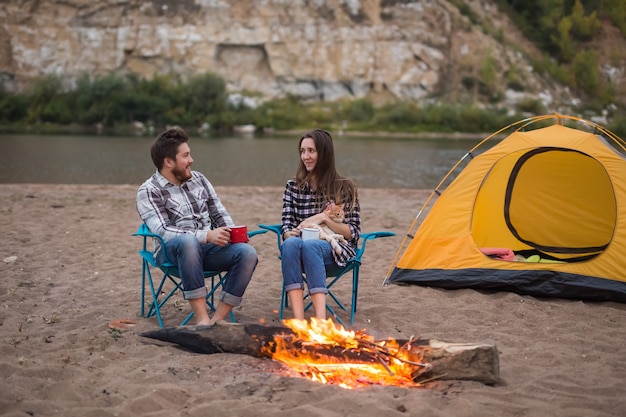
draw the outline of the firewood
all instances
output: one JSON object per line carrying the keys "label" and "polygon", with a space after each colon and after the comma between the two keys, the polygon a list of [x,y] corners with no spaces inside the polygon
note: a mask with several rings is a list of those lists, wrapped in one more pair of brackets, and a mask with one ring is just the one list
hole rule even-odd
{"label": "firewood", "polygon": [[499,378],[499,358],[497,349],[495,345],[490,343],[481,343],[477,344],[469,343],[451,343],[431,339],[426,341],[430,349],[425,359],[431,366],[427,373],[421,375],[424,379],[431,375],[433,379],[446,380],[472,380],[481,382],[487,384],[495,384]]}
{"label": "firewood", "polygon": [[[272,345],[275,336],[294,334],[292,330],[283,326],[267,326],[255,324],[243,324],[220,322],[213,326],[191,326],[163,328],[141,333],[140,336],[174,344],[183,349],[202,354],[227,353],[244,354],[255,357],[272,357],[267,348]],[[410,349],[423,359],[428,366],[416,376],[416,382],[432,379],[443,380],[472,380],[494,385],[499,379],[499,360],[496,345],[487,343],[452,343],[429,339],[408,340],[396,340],[401,344],[409,343]],[[371,352],[345,349],[340,347],[313,346],[307,345],[306,349],[317,356],[322,356],[354,362],[366,363],[379,361],[378,357]]]}
{"label": "firewood", "polygon": [[167,327],[141,333],[140,336],[175,344],[184,349],[197,353],[205,354],[224,353],[235,353],[258,357],[266,357],[261,348],[266,344],[272,341],[277,334],[294,334],[289,328],[278,326],[266,326],[254,324],[243,324],[220,322],[212,326],[193,326]]}

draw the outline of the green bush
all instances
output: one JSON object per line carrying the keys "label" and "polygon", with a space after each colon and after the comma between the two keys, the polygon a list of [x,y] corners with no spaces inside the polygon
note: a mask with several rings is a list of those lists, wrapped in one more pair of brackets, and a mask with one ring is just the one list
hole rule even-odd
{"label": "green bush", "polygon": [[227,111],[227,97],[225,81],[220,77],[211,73],[207,73],[191,77],[185,85],[181,99],[186,110],[186,120],[180,120],[179,124],[200,126],[204,121],[216,126],[223,124],[228,125],[231,123],[221,119],[226,117],[221,113]]}
{"label": "green bush", "polygon": [[[185,81],[175,75],[163,75],[147,80],[134,76],[80,76],[71,90],[67,89],[59,77],[45,77],[35,82],[30,90],[22,94],[9,94],[0,89],[0,121],[4,124],[18,125],[35,124],[41,129],[44,124],[90,126],[100,124],[115,132],[127,132],[135,120],[157,128],[167,125],[178,125],[195,130],[207,122],[213,130],[228,131],[236,125],[253,124],[258,128],[272,128],[278,130],[307,130],[313,127],[335,130],[409,132],[492,132],[522,117],[518,115],[508,115],[506,110],[495,107],[481,108],[477,106],[435,102],[423,105],[412,102],[388,102],[379,106],[367,99],[346,100],[305,104],[293,96],[267,101],[255,108],[229,103],[224,80],[212,73],[192,77]],[[577,70],[568,74],[583,88],[590,89],[598,85],[593,70],[595,59],[593,54],[581,52],[574,61]],[[500,99],[500,92],[488,90],[485,81],[496,79],[495,65],[486,60],[479,80],[474,78],[463,80],[489,95],[494,102]],[[616,95],[612,88],[597,88],[603,100],[586,100],[585,104],[590,109],[598,109]],[[543,114],[542,104],[538,100],[527,99],[519,104],[517,112]],[[510,84],[516,77],[512,71],[507,77]],[[562,70],[562,66],[555,65],[556,70]]]}
{"label": "green bush", "polygon": [[383,130],[393,132],[405,130],[412,131],[416,131],[416,121],[419,117],[419,109],[417,105],[407,102],[399,102],[397,103],[385,104],[377,111],[373,122]]}
{"label": "green bush", "polygon": [[591,95],[595,95],[596,94],[600,84],[600,75],[598,61],[595,52],[591,50],[581,50],[575,57],[572,65],[576,86],[580,88]]}
{"label": "green bush", "polygon": [[593,36],[598,32],[601,27],[601,24],[595,11],[590,13],[589,15],[585,15],[585,11],[582,3],[580,0],[576,0],[571,13],[572,29],[572,35],[580,41],[584,42],[592,40]]}
{"label": "green bush", "polygon": [[517,107],[518,112],[527,114],[538,115],[545,114],[545,109],[543,105],[539,99],[527,97],[518,102]]}
{"label": "green bush", "polygon": [[480,70],[480,75],[482,82],[486,85],[489,90],[495,89],[497,78],[497,64],[495,59],[490,53],[483,61]]}
{"label": "green bush", "polygon": [[309,122],[305,106],[295,97],[289,96],[285,98],[273,100],[264,103],[255,110],[256,120],[258,124],[257,127],[271,127],[280,130],[287,130],[306,126]]}
{"label": "green bush", "polygon": [[375,113],[375,109],[373,103],[367,100],[363,99],[355,99],[357,100],[352,100],[345,103],[345,109],[343,113],[343,118],[350,121],[355,122],[366,122],[371,121]]}
{"label": "green bush", "polygon": [[[589,54],[593,53],[593,41],[601,28],[600,17],[609,19],[626,34],[626,2],[619,0],[498,0],[499,7],[508,14],[528,39],[534,42],[545,53],[545,59],[535,63],[534,67],[541,72],[547,72],[557,81],[588,94],[592,100],[605,101],[600,95],[604,95],[605,88],[601,88],[601,82],[595,79],[597,71],[588,66],[589,55],[581,55],[582,52]],[[591,70],[592,74],[584,74],[587,68]]]}
{"label": "green bush", "polygon": [[22,95],[2,92],[0,95],[0,121],[4,123],[12,123],[16,121],[20,121],[25,119],[28,113],[28,109],[29,103],[26,97]]}
{"label": "green bush", "polygon": [[35,80],[30,89],[26,94],[29,105],[26,118],[28,122],[37,124],[42,123],[59,123],[63,124],[71,122],[70,116],[71,110],[67,108],[68,102],[64,94],[64,90],[62,80],[56,76],[46,76]]}
{"label": "green bush", "polygon": [[571,62],[574,54],[575,45],[571,37],[572,21],[570,18],[564,16],[558,24],[556,33],[551,38],[552,42],[556,45],[559,51],[559,57],[561,62]]}
{"label": "green bush", "polygon": [[607,16],[613,24],[619,28],[624,36],[626,36],[626,2],[623,0],[600,0],[600,9],[605,12],[602,14]]}
{"label": "green bush", "polygon": [[617,135],[624,141],[623,143],[626,144],[626,116],[626,112],[622,110],[617,114],[614,115],[612,124],[608,127],[610,131]]}

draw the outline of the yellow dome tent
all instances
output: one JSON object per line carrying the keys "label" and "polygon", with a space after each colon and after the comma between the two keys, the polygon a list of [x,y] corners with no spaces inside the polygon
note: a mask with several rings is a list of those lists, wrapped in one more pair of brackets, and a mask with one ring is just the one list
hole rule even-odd
{"label": "yellow dome tent", "polygon": [[[555,114],[529,118],[506,127],[484,139],[453,167],[422,207],[398,250],[383,283],[412,284],[452,289],[467,288],[510,291],[537,296],[626,302],[626,146],[622,139],[597,124],[574,117]],[[495,145],[481,153],[478,149],[496,141]],[[467,161],[467,165],[460,171],[461,164]],[[460,170],[455,179],[452,174]]]}

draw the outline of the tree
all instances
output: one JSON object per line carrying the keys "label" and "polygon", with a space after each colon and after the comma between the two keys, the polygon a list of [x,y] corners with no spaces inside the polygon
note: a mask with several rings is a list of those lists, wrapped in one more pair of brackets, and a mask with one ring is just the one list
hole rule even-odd
{"label": "tree", "polygon": [[562,18],[558,25],[558,30],[556,31],[556,35],[552,36],[552,40],[557,46],[559,50],[559,57],[561,62],[571,62],[574,54],[574,43],[570,35],[572,27],[572,20],[567,16]]}
{"label": "tree", "polygon": [[185,97],[185,106],[188,116],[185,121],[188,124],[194,124],[198,126],[206,121],[213,125],[219,124],[221,114],[226,108],[226,85],[224,80],[220,76],[210,73],[193,76],[189,79],[186,85],[184,97]]}
{"label": "tree", "polygon": [[575,56],[573,63],[573,72],[575,79],[576,86],[589,94],[594,95],[600,84],[600,75],[597,58],[595,52],[591,50],[582,50]]}
{"label": "tree", "polygon": [[592,39],[594,34],[600,29],[601,25],[598,19],[595,11],[585,17],[585,11],[582,3],[580,0],[576,0],[571,14],[572,30],[572,35],[580,41],[588,41]]}
{"label": "tree", "polygon": [[62,95],[64,91],[62,80],[58,76],[53,75],[35,80],[32,86],[31,91],[27,96],[30,103],[28,110],[27,120],[36,123],[54,122],[67,123],[71,122],[71,112],[67,104],[66,100],[63,100]]}

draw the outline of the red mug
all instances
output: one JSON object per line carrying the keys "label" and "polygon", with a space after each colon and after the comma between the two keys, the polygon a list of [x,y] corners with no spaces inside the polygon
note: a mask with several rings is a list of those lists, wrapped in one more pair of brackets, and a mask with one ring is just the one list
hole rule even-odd
{"label": "red mug", "polygon": [[231,229],[230,234],[230,242],[234,244],[235,243],[247,243],[249,240],[247,232],[247,227],[244,225],[240,226],[233,226],[229,229]]}

